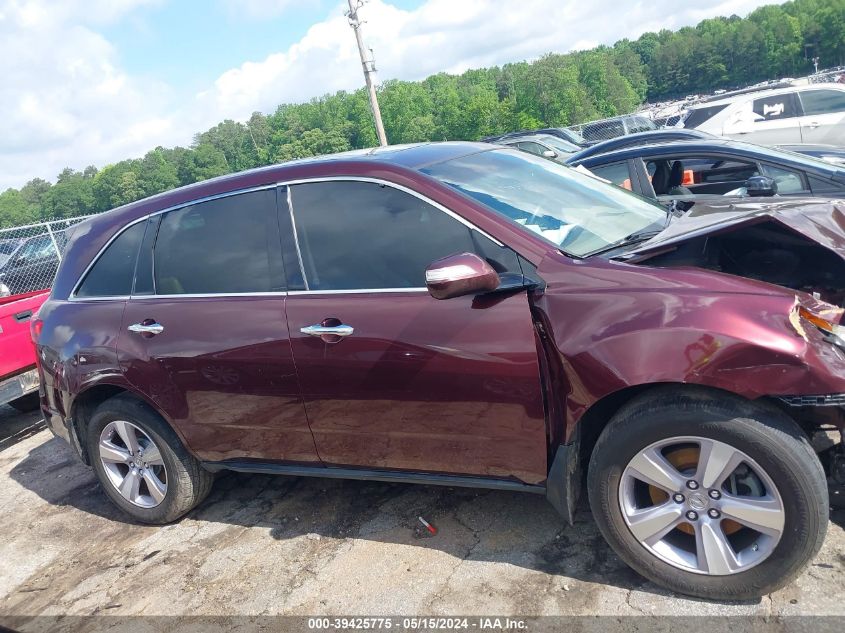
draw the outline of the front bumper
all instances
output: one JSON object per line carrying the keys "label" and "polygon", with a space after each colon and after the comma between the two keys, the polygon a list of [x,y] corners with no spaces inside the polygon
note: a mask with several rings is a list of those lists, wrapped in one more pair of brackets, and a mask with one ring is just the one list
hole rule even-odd
{"label": "front bumper", "polygon": [[8,403],[37,390],[39,385],[39,378],[36,368],[22,373],[0,382],[0,405]]}

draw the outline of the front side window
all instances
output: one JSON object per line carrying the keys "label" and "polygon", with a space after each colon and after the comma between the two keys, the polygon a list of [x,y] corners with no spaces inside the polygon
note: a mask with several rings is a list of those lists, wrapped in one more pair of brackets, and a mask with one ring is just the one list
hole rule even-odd
{"label": "front side window", "polygon": [[297,240],[300,250],[308,290],[351,290],[417,288],[425,288],[425,269],[433,260],[463,252],[473,252],[485,258],[500,271],[518,266],[513,252],[498,245],[448,214],[411,194],[377,183],[350,181],[293,184],[290,193]]}
{"label": "front side window", "polygon": [[627,161],[592,167],[588,170],[596,176],[628,190],[632,190],[631,175]]}
{"label": "front side window", "polygon": [[135,224],[122,232],[106,249],[93,266],[86,276],[76,294],[79,297],[109,297],[128,296],[131,292],[136,260],[140,244],[144,234],[146,223],[142,221]]}
{"label": "front side window", "polygon": [[828,89],[826,90],[810,90],[801,92],[800,97],[803,109],[805,115],[818,115],[839,112],[845,112],[845,91],[832,90]]}
{"label": "front side window", "polygon": [[156,293],[160,295],[249,293],[273,291],[275,285],[271,277],[268,249],[268,222],[275,214],[275,190],[270,189],[235,195],[198,203],[169,212],[163,216],[154,248],[154,276]]}
{"label": "front side window", "polygon": [[659,205],[565,166],[524,153],[505,149],[472,154],[427,166],[421,170],[481,203],[494,212],[543,237],[565,252],[577,256],[585,256],[640,231],[658,229],[666,223],[666,210]]}
{"label": "front side window", "polygon": [[688,188],[694,193],[723,194],[742,186],[747,179],[760,173],[755,162],[746,161],[725,157],[711,157],[700,155],[683,155],[648,161],[646,166],[657,193],[661,193],[654,184],[656,175],[659,170],[665,170],[667,174],[671,174],[673,166],[676,174],[681,174],[681,180],[674,182],[669,179],[666,183],[667,188],[682,185]]}
{"label": "front side window", "polygon": [[796,117],[800,114],[795,93],[786,93],[773,96],[764,97],[753,101],[753,112],[757,115],[756,120],[778,120]]}
{"label": "front side window", "polygon": [[778,193],[785,194],[790,194],[799,193],[807,190],[800,172],[772,165],[762,164],[762,174],[773,179],[777,185]]}

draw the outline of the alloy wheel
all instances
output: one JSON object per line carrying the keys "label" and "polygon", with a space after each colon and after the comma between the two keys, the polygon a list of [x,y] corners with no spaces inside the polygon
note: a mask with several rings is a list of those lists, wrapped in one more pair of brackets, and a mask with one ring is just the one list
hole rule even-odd
{"label": "alloy wheel", "polygon": [[730,575],[750,569],[770,556],[779,542],[784,529],[785,513],[781,496],[768,474],[744,452],[723,442],[703,437],[684,436],[669,438],[649,445],[630,460],[621,477],[618,496],[624,520],[634,537],[651,553],[676,568],[707,575]]}
{"label": "alloy wheel", "polygon": [[168,484],[167,472],[159,449],[149,435],[137,426],[127,421],[115,420],[106,425],[100,435],[98,446],[100,459],[105,473],[109,481],[123,498],[134,505],[144,508],[151,508],[160,504],[166,496]]}

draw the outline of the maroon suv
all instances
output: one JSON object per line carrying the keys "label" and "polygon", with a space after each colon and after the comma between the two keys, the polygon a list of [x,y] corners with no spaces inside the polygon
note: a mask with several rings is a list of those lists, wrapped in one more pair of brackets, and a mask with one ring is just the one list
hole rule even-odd
{"label": "maroon suv", "polygon": [[[816,430],[842,428],[845,397],[845,336],[839,324],[845,297],[844,224],[836,203],[811,201],[698,208],[681,218],[637,196],[542,158],[485,144],[447,143],[390,148],[290,163],[207,181],[124,206],[79,225],[70,240],[50,298],[33,324],[42,382],[41,403],[49,424],[94,469],[107,495],[133,519],[150,523],[172,522],[205,499],[217,470],[471,486],[544,494],[569,522],[586,471],[590,504],[601,531],[620,556],[641,574],[676,591],[711,598],[749,598],[789,583],[813,557],[824,539],[829,513],[824,467],[807,438]],[[834,446],[824,460],[841,464],[841,446]]]}

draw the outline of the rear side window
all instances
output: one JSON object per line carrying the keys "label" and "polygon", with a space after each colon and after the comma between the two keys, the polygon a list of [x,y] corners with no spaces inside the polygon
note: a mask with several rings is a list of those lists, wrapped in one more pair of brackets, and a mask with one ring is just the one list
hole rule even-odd
{"label": "rear side window", "polygon": [[800,111],[795,93],[786,93],[753,100],[753,112],[758,116],[757,120],[778,120],[796,117],[800,115]]}
{"label": "rear side window", "polygon": [[127,296],[131,293],[135,264],[140,244],[144,234],[146,222],[140,222],[125,230],[110,244],[88,273],[76,294],[79,297],[106,297]]}
{"label": "rear side window", "polygon": [[156,293],[160,295],[249,293],[273,291],[274,286],[271,276],[267,242],[272,234],[268,224],[275,213],[275,190],[269,189],[235,195],[195,204],[169,212],[162,218],[154,250],[154,276]]}
{"label": "rear side window", "polygon": [[845,91],[829,90],[810,90],[801,92],[800,98],[803,106],[804,115],[817,115],[845,111]]}
{"label": "rear side window", "polygon": [[544,147],[536,143],[530,142],[522,142],[517,144],[517,147],[521,150],[540,156],[542,156],[545,149]]}
{"label": "rear side window", "polygon": [[513,252],[500,246],[443,211],[408,193],[375,183],[357,182],[325,182],[295,185],[291,189],[291,198],[297,238],[300,248],[307,285],[309,290],[350,290],[416,288],[425,288],[425,269],[433,260],[463,252],[473,252],[487,259],[500,273],[505,270],[518,271],[519,265]]}
{"label": "rear side window", "polygon": [[684,120],[684,128],[696,128],[718,114],[727,107],[728,103],[722,105],[718,105],[693,109]]}

